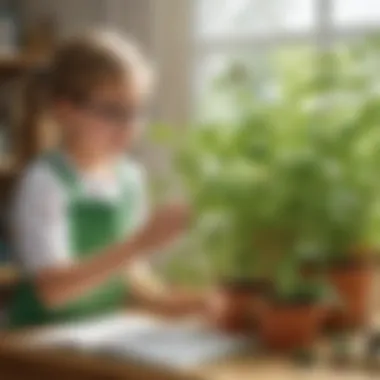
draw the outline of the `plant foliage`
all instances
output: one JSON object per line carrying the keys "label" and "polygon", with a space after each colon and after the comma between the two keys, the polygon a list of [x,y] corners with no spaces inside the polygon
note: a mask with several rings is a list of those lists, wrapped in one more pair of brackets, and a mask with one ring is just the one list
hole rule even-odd
{"label": "plant foliage", "polygon": [[[278,90],[270,100],[251,89],[250,71],[236,63],[218,81],[217,89],[229,95],[234,112],[228,120],[217,120],[206,125],[190,127],[177,133],[171,132],[172,146],[176,151],[178,168],[186,191],[195,211],[194,228],[210,265],[218,276],[245,278],[272,276],[284,291],[290,293],[300,286],[299,267],[304,259],[310,257],[322,261],[345,260],[356,246],[372,244],[377,228],[374,223],[378,207],[380,152],[380,81],[376,80],[380,59],[378,42],[374,39],[351,47],[338,47],[332,52],[309,55],[309,67],[304,61],[285,65],[279,58]],[[315,70],[309,70],[311,61]],[[303,66],[308,68],[302,73]]]}

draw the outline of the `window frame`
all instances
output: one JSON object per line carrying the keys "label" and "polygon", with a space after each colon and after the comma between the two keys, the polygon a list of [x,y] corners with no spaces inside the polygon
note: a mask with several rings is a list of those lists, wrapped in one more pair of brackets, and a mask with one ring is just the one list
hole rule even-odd
{"label": "window frame", "polygon": [[[280,46],[299,44],[309,44],[316,49],[327,50],[338,41],[354,39],[363,36],[369,35],[380,31],[380,26],[361,24],[363,25],[343,26],[334,25],[333,15],[334,7],[334,0],[315,0],[315,22],[313,26],[310,30],[289,31],[284,31],[267,34],[237,35],[217,37],[203,37],[196,33],[196,15],[199,2],[208,0],[193,0],[193,18],[191,35],[193,36],[193,51],[194,63],[192,69],[192,76],[195,77],[201,68],[202,63],[209,56],[215,54],[243,53],[255,49],[261,49],[270,50]],[[195,114],[197,108],[196,99],[198,95],[198,90],[194,83],[191,98],[192,102],[191,107]]]}
{"label": "window frame", "polygon": [[320,47],[324,48],[333,42],[340,39],[354,38],[380,31],[380,26],[361,24],[350,26],[334,26],[333,13],[334,0],[315,0],[315,26],[311,30],[289,31],[284,31],[267,34],[247,35],[240,35],[224,37],[212,37],[202,38],[195,33],[196,23],[195,17],[197,4],[200,1],[208,1],[206,0],[193,0],[193,16],[194,20],[192,34],[197,55],[209,54],[211,52],[226,52],[246,50],[256,46],[264,45],[265,47],[307,41],[316,43]]}

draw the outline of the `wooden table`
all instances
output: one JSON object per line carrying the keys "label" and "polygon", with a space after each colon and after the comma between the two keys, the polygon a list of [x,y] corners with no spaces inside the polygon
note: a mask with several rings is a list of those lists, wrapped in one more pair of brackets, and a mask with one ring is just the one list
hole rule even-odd
{"label": "wooden table", "polygon": [[340,370],[325,367],[303,368],[297,367],[289,358],[259,357],[254,353],[230,360],[224,360],[220,362],[186,371],[165,370],[152,367],[134,364],[125,360],[121,361],[114,359],[75,352],[68,352],[44,348],[34,349],[27,344],[31,337],[39,331],[34,330],[12,333],[2,333],[0,340],[0,380],[37,379],[53,379],[57,380],[94,379],[163,380],[299,380],[371,380],[380,379],[380,372],[372,373],[356,368]]}

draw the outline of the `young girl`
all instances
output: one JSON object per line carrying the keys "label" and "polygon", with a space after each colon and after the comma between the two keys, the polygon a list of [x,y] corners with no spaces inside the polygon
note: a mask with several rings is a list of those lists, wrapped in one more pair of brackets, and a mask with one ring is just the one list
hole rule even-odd
{"label": "young girl", "polygon": [[[136,48],[112,33],[93,33],[69,41],[56,52],[49,70],[29,87],[26,96],[27,118],[28,124],[23,133],[25,148],[33,146],[36,131],[32,124],[40,113],[48,110],[58,127],[60,144],[51,149],[28,165],[20,183],[14,211],[14,238],[18,261],[24,277],[15,294],[10,310],[10,325],[15,327],[88,317],[111,311],[124,305],[129,292],[146,302],[167,309],[191,310],[199,305],[196,298],[166,291],[165,287],[156,281],[138,258],[168,242],[182,232],[188,215],[185,209],[177,206],[163,208],[147,220],[144,175],[140,168],[125,156],[137,135],[144,101],[149,89],[149,72],[142,56]],[[25,162],[34,152],[23,149]],[[128,274],[129,290],[124,275]]]}

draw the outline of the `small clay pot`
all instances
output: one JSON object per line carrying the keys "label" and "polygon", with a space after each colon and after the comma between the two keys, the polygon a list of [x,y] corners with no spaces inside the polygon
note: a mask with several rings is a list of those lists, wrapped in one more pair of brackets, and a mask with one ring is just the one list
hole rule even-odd
{"label": "small clay pot", "polygon": [[301,301],[299,302],[283,303],[274,301],[268,303],[261,309],[260,320],[259,334],[264,347],[272,351],[288,351],[310,347],[316,341],[320,334],[326,314],[325,307],[318,303]]}
{"label": "small clay pot", "polygon": [[365,262],[352,261],[332,266],[328,273],[329,279],[337,291],[342,303],[341,307],[332,309],[329,313],[327,320],[327,327],[331,329],[351,328],[363,326],[367,321],[368,313],[368,300],[372,278],[372,271],[370,265]]}
{"label": "small clay pot", "polygon": [[249,332],[255,329],[256,325],[256,317],[261,306],[263,298],[269,287],[268,282],[259,280],[257,281],[225,281],[220,284],[213,295],[210,310],[213,322],[219,329],[232,333],[236,333]]}

